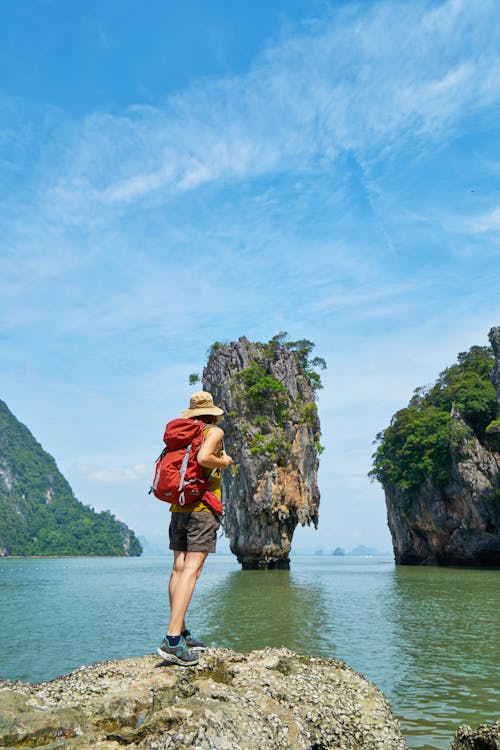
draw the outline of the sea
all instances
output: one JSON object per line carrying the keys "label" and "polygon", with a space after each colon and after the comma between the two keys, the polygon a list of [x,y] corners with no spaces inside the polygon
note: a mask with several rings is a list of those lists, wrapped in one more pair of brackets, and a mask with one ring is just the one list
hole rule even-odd
{"label": "sea", "polygon": [[[197,636],[212,645],[245,652],[270,646],[285,646],[299,653],[340,659],[377,685],[385,694],[410,747],[425,750],[448,749],[459,724],[474,726],[500,718],[499,654],[500,570],[395,566],[392,557],[292,556],[290,571],[242,571],[232,554],[209,555],[190,607],[188,625]],[[0,558],[0,677],[4,679],[37,682],[50,680],[82,665],[154,652],[162,639],[168,619],[168,581],[171,561],[168,556],[135,558]]]}

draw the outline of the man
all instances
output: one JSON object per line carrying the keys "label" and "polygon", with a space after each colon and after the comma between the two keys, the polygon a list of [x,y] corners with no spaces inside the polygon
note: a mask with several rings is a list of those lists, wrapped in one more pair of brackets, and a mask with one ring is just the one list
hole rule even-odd
{"label": "man", "polygon": [[[169,529],[170,547],[174,553],[174,560],[169,585],[170,619],[167,632],[158,652],[164,659],[186,666],[195,665],[199,659],[197,651],[203,650],[204,645],[191,634],[186,625],[185,617],[197,580],[200,575],[208,553],[215,552],[217,531],[220,525],[219,518],[202,499],[185,505],[171,504],[172,515]],[[204,423],[204,439],[197,456],[198,463],[203,467],[205,476],[208,480],[208,488],[221,499],[221,470],[230,466],[233,460],[223,450],[224,431],[215,424],[224,414],[222,409],[214,405],[212,395],[205,391],[200,391],[192,395],[189,408],[182,412],[182,417],[200,420]]]}

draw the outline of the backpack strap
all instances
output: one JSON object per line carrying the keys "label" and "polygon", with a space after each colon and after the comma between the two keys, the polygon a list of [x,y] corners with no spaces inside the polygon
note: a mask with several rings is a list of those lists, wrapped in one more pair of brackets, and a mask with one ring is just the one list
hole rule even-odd
{"label": "backpack strap", "polygon": [[[148,494],[154,493],[157,488],[159,482],[160,476],[160,472],[157,467],[153,481],[153,483],[149,489]],[[167,451],[167,448],[165,447],[160,454],[154,463],[157,464],[162,459]]]}
{"label": "backpack strap", "polygon": [[179,505],[183,506],[185,505],[184,484],[184,480],[192,444],[190,444],[186,447],[184,456],[181,464],[180,471],[180,480],[178,489],[180,493],[178,503],[179,501]]}

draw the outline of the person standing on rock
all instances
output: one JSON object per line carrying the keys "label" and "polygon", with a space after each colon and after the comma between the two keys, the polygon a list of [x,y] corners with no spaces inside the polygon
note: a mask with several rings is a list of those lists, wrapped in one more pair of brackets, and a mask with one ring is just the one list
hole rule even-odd
{"label": "person standing on rock", "polygon": [[[186,625],[185,617],[197,580],[201,573],[208,553],[214,553],[216,549],[216,535],[221,521],[202,499],[185,505],[172,504],[171,509],[172,513],[169,530],[170,546],[174,554],[174,559],[169,584],[170,618],[167,634],[157,652],[165,659],[183,665],[195,665],[200,658],[196,652],[206,647],[192,635]],[[221,496],[221,470],[230,466],[233,460],[223,449],[224,432],[216,424],[224,413],[222,409],[214,405],[212,395],[205,391],[200,391],[192,395],[189,408],[182,412],[182,417],[203,421],[204,440],[197,454],[197,461],[203,468],[205,476],[208,480],[208,487],[220,500]]]}

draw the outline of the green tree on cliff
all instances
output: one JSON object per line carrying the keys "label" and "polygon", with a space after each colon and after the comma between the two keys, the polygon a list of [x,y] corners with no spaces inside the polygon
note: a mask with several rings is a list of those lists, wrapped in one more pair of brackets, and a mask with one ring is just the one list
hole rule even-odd
{"label": "green tree on cliff", "polygon": [[[417,388],[408,406],[394,415],[388,428],[376,436],[377,448],[373,456],[373,467],[369,475],[377,479],[384,485],[394,485],[410,496],[415,493],[425,479],[431,480],[438,486],[442,486],[449,478],[453,451],[458,449],[463,440],[474,435],[482,444],[488,440],[486,429],[496,416],[497,406],[495,390],[490,379],[494,358],[490,347],[473,346],[469,351],[460,353],[455,364],[445,369],[431,387]],[[452,418],[453,408],[459,413],[465,423]]]}

